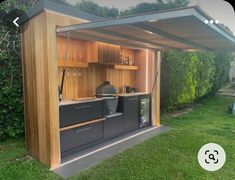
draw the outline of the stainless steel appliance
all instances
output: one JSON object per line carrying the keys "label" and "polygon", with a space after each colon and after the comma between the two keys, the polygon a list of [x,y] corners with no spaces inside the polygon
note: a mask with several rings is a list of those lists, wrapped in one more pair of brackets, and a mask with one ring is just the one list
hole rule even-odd
{"label": "stainless steel appliance", "polygon": [[140,127],[144,127],[150,125],[151,123],[151,96],[149,95],[141,95],[143,96],[139,96],[139,121]]}

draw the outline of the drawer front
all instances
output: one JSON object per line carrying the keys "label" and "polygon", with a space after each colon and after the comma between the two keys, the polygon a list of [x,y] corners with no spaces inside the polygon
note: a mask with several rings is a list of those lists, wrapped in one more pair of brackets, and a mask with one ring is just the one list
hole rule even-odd
{"label": "drawer front", "polygon": [[86,103],[88,107],[85,110],[85,120],[89,120],[102,118],[103,116],[103,101],[98,101],[94,102]]}
{"label": "drawer front", "polygon": [[82,103],[74,104],[72,105],[60,106],[60,128],[65,127],[67,126],[76,124],[89,120],[101,118],[103,117],[103,102],[101,101],[94,101],[96,102]]}
{"label": "drawer front", "polygon": [[87,145],[85,144],[91,143],[95,141],[99,140],[103,138],[103,133],[102,122],[97,122],[99,123],[95,123],[78,128],[70,129],[71,130],[62,131],[60,134],[61,148],[61,152],[64,152],[80,146]]}
{"label": "drawer front", "polygon": [[83,122],[85,119],[85,108],[87,108],[87,106],[82,104],[76,104],[72,105],[60,106],[59,110],[60,120],[60,127],[64,127],[75,124],[81,122]]}
{"label": "drawer front", "polygon": [[107,139],[113,138],[124,133],[124,127],[123,114],[120,114],[115,116],[109,117],[104,121],[104,138]]}

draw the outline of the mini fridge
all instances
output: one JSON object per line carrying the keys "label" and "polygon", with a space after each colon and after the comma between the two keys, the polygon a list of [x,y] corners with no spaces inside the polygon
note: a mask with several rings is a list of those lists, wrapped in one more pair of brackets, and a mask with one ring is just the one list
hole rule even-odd
{"label": "mini fridge", "polygon": [[151,124],[151,96],[149,95],[141,95],[143,96],[139,96],[139,122],[140,128],[147,126]]}

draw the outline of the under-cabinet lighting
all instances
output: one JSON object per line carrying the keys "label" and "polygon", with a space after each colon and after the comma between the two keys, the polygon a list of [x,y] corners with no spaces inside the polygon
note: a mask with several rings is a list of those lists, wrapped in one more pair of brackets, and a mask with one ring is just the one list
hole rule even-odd
{"label": "under-cabinet lighting", "polygon": [[146,43],[142,43],[148,46],[150,46],[152,44]]}
{"label": "under-cabinet lighting", "polygon": [[147,22],[156,22],[158,20],[150,20]]}
{"label": "under-cabinet lighting", "polygon": [[155,34],[153,32],[146,30],[144,30],[145,32],[151,34]]}

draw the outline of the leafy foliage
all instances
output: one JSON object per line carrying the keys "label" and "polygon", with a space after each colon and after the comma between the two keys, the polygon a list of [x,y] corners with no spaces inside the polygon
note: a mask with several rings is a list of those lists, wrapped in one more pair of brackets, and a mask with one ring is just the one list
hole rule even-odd
{"label": "leafy foliage", "polygon": [[22,87],[22,83],[20,53],[20,41],[19,36],[7,28],[2,26],[0,28],[0,39],[1,37],[0,46],[0,110],[1,108],[0,115],[0,140],[4,140],[8,137],[16,137],[21,136],[24,132],[23,110]]}
{"label": "leafy foliage", "polygon": [[209,94],[215,94],[222,86],[228,79],[229,70],[230,64],[232,57],[229,53],[218,53],[207,52],[189,53],[183,52],[174,51],[163,53],[161,68],[161,104],[162,110],[169,111],[173,109],[178,108],[201,98]]}
{"label": "leafy foliage", "polygon": [[[22,88],[21,55],[20,36],[17,30],[10,28],[10,26],[6,26],[6,22],[10,22],[7,15],[0,21],[0,110],[0,141],[4,140],[9,137],[13,138],[21,136],[24,134],[24,117]],[[18,1],[10,0],[0,4],[0,9],[3,14],[6,15],[14,9],[25,10],[27,5],[31,6],[34,1]]]}
{"label": "leafy foliage", "polygon": [[176,1],[168,0],[167,1],[161,0],[157,0],[157,2],[155,3],[141,3],[136,6],[129,9],[125,10],[121,12],[120,13],[121,16],[131,15],[134,14],[145,13],[154,11],[165,10],[174,8],[185,7],[188,5],[189,1],[187,0],[174,0]]}
{"label": "leafy foliage", "polygon": [[95,3],[91,1],[89,1],[81,0],[83,1],[78,3],[77,2],[76,7],[79,9],[95,15],[106,18],[113,18],[118,16],[119,14],[119,10],[116,8],[114,8],[102,7]]}
{"label": "leafy foliage", "polygon": [[218,52],[214,54],[216,55],[215,59],[215,76],[213,85],[211,94],[214,94],[222,87],[225,82],[229,80],[229,76],[228,76],[230,68],[231,63],[233,60],[233,59],[232,55],[224,52]]}

